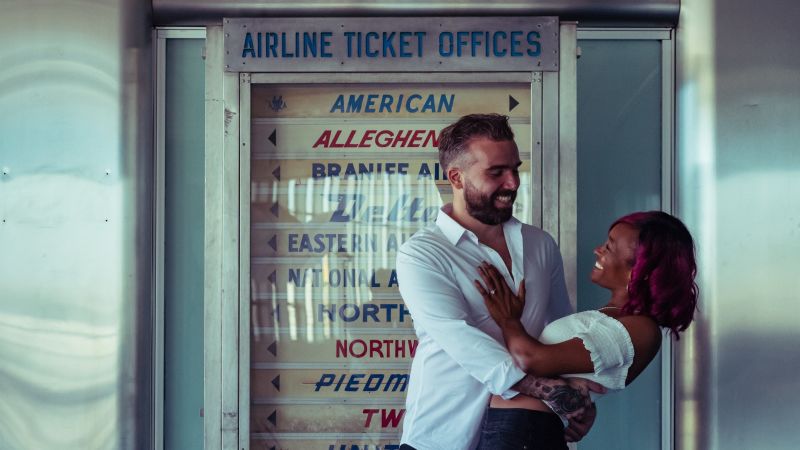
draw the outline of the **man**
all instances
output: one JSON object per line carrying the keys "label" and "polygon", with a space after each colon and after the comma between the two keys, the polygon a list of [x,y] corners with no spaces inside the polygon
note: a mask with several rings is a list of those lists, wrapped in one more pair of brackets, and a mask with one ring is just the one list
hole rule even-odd
{"label": "man", "polygon": [[522,320],[529,335],[538,336],[545,324],[572,312],[564,281],[562,260],[555,241],[542,230],[522,223],[511,216],[520,181],[518,171],[521,162],[507,116],[474,114],[463,117],[442,131],[439,143],[440,164],[453,188],[453,202],[442,208],[435,223],[417,233],[399,249],[396,265],[400,292],[412,316],[419,343],[411,368],[401,448],[422,450],[471,449],[477,446],[481,424],[491,393],[508,400],[520,393],[546,401],[563,415],[577,420],[567,429],[571,440],[581,439],[594,421],[593,405],[587,395],[587,387],[577,382],[528,376],[516,366],[503,344],[502,333],[490,316],[474,283],[479,277],[477,268],[484,261],[496,265],[514,291],[525,280],[526,302]]}

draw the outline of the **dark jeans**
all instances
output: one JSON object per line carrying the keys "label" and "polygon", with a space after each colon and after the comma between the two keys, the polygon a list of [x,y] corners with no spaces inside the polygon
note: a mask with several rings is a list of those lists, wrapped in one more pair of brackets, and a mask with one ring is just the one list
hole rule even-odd
{"label": "dark jeans", "polygon": [[507,450],[514,449],[537,450],[567,450],[567,445],[565,441],[563,424],[557,415],[552,413],[522,409],[489,408],[483,423],[478,450]]}

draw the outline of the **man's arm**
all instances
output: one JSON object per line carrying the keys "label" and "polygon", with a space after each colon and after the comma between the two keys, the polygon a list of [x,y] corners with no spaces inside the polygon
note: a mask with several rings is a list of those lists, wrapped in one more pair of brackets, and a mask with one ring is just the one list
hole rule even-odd
{"label": "man's arm", "polygon": [[490,392],[500,395],[525,376],[524,372],[515,365],[511,356],[503,345],[481,330],[473,326],[469,314],[471,308],[446,265],[441,262],[432,248],[418,244],[416,249],[407,246],[398,253],[396,267],[401,295],[413,318],[415,327],[419,331],[423,331],[457,363],[473,377],[485,385]]}

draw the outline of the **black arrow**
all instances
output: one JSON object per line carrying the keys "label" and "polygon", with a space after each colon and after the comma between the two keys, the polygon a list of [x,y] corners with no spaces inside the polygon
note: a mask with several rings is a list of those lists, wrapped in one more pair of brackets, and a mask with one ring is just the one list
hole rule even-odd
{"label": "black arrow", "polygon": [[277,356],[276,343],[277,342],[274,342],[267,347],[267,349],[274,355],[272,356]]}
{"label": "black arrow", "polygon": [[513,110],[517,105],[518,107],[519,102],[511,96],[509,94],[509,112]]}
{"label": "black arrow", "polygon": [[279,204],[277,201],[270,209],[270,210],[277,219],[279,216]]}
{"label": "black arrow", "polygon": [[277,410],[276,410],[268,417],[268,421],[272,423],[274,425],[272,426],[276,426],[277,418]]}
{"label": "black arrow", "polygon": [[269,246],[274,250],[272,251],[277,251],[277,235],[274,235],[268,242]]}
{"label": "black arrow", "polygon": [[280,166],[279,166],[275,169],[274,169],[272,173],[275,178],[279,181],[281,180],[281,175]]}
{"label": "black arrow", "polygon": [[277,375],[271,382],[276,389],[276,390],[280,391],[280,375]]}
{"label": "black arrow", "polygon": [[273,145],[277,146],[276,140],[277,142],[277,135],[276,137],[277,130],[273,130],[273,131],[269,137],[268,138],[269,141],[273,143]]}
{"label": "black arrow", "polygon": [[275,284],[276,280],[276,270],[275,270],[268,276],[268,280],[273,284]]}

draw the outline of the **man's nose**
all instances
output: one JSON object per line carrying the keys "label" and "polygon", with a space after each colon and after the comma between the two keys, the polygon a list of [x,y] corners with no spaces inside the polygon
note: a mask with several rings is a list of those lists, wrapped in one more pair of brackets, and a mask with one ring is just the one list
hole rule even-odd
{"label": "man's nose", "polygon": [[512,173],[507,174],[504,180],[503,185],[504,189],[515,190],[519,188],[520,182],[519,175]]}

